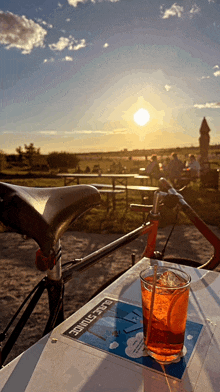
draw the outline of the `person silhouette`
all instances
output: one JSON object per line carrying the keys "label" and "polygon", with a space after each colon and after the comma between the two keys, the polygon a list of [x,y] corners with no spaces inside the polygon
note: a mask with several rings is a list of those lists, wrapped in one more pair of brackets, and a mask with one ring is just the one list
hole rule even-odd
{"label": "person silhouette", "polygon": [[171,159],[167,169],[168,173],[169,180],[173,183],[172,184],[176,186],[178,183],[181,177],[184,165],[183,165],[182,161],[178,158],[177,153],[175,153],[175,152],[171,154]]}

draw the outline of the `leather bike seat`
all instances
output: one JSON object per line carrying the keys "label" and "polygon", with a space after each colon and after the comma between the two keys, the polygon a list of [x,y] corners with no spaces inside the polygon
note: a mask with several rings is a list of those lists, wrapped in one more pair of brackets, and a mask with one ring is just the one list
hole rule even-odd
{"label": "leather bike seat", "polygon": [[0,220],[4,225],[9,227],[18,233],[26,235],[36,241],[40,247],[44,255],[48,257],[53,246],[74,220],[91,208],[100,203],[100,195],[98,191],[95,187],[88,185],[81,185],[52,188],[38,188],[19,186],[6,183],[0,183]]}

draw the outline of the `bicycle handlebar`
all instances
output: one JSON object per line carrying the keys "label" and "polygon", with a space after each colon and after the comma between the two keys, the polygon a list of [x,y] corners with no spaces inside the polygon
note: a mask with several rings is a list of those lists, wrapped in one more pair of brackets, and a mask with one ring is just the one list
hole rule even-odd
{"label": "bicycle handlebar", "polygon": [[181,208],[184,213],[201,233],[210,243],[215,249],[214,254],[209,261],[199,267],[198,268],[210,269],[214,269],[219,265],[220,261],[220,240],[197,214],[187,203],[181,194],[176,191],[168,181],[164,178],[160,178],[159,183],[161,188],[166,191],[171,195],[175,195],[178,199],[178,204]]}
{"label": "bicycle handlebar", "polygon": [[165,178],[161,177],[159,180],[159,185],[161,189],[165,191],[169,191],[171,189],[177,193],[175,189],[172,186]]}

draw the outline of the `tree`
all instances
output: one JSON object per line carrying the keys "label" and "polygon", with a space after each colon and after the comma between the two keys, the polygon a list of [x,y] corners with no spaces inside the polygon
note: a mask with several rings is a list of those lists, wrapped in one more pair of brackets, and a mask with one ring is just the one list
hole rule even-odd
{"label": "tree", "polygon": [[25,156],[28,161],[28,162],[31,168],[33,166],[34,162],[34,158],[36,155],[40,155],[40,148],[36,148],[33,143],[28,144],[30,145],[24,145],[25,151]]}
{"label": "tree", "polygon": [[6,162],[6,158],[5,154],[1,149],[0,152],[0,172],[5,168]]}
{"label": "tree", "polygon": [[21,162],[22,163],[24,159],[26,159],[31,169],[34,164],[34,157],[39,156],[40,154],[40,148],[36,148],[33,143],[31,143],[28,145],[24,144],[24,152],[23,150],[21,146],[20,145],[17,149],[16,147],[16,152],[18,153],[19,157],[19,162]]}
{"label": "tree", "polygon": [[20,145],[17,149],[16,147],[16,151],[18,154],[18,159],[19,163],[22,163],[23,161],[24,153],[21,146]]}
{"label": "tree", "polygon": [[49,154],[47,158],[47,161],[51,169],[63,169],[74,168],[78,165],[80,160],[75,154],[64,152],[53,152]]}

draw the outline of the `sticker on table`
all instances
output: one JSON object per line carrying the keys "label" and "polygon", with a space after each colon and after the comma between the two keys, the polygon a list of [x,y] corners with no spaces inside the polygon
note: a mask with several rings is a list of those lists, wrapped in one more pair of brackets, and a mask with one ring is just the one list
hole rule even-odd
{"label": "sticker on table", "polygon": [[[157,371],[163,372],[161,366],[152,358],[147,355],[144,349],[142,312],[142,308],[123,302],[114,300],[109,298],[105,298],[81,319],[64,332],[64,335],[105,351],[135,362],[136,364],[140,364]],[[165,366],[166,374],[176,378],[181,379],[189,361],[203,327],[204,325],[187,320],[186,328],[183,355],[179,361]]]}

